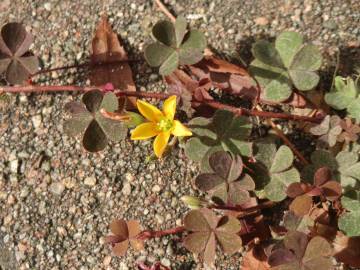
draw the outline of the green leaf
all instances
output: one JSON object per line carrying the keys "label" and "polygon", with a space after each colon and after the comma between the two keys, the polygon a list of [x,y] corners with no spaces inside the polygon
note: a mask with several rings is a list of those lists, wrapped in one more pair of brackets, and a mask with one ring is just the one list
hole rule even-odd
{"label": "green leaf", "polygon": [[344,208],[350,211],[360,211],[360,191],[358,190],[351,190],[347,192],[346,192],[341,199],[341,203]]}
{"label": "green leaf", "polygon": [[[239,116],[233,116],[232,113],[229,116],[232,120],[229,126],[226,127],[224,137],[226,137],[238,140],[246,140],[250,136],[252,128],[252,125],[249,119],[249,117]],[[220,120],[222,121],[225,119],[223,118]],[[220,130],[218,133],[220,134]]]}
{"label": "green leaf", "polygon": [[280,56],[278,52],[273,44],[269,42],[264,40],[260,40],[253,44],[252,51],[252,53],[256,59],[257,59],[264,64],[274,67],[279,67],[283,69],[283,64],[282,64]]}
{"label": "green leaf", "polygon": [[191,119],[188,124],[188,126],[191,130],[194,135],[204,138],[204,137],[208,137],[212,140],[216,140],[216,136],[217,138],[215,131],[211,130],[211,127],[210,127],[212,120],[211,118],[200,117],[196,117],[196,118]]}
{"label": "green leaf", "polygon": [[316,86],[319,82],[320,78],[318,74],[312,71],[304,70],[295,70],[293,69],[288,71],[292,80],[295,86],[298,90],[305,91],[311,90],[316,87]]}
{"label": "green leaf", "polygon": [[75,136],[83,132],[89,124],[92,119],[91,115],[87,112],[79,114],[76,116],[71,118],[64,122],[64,132],[69,136]]}
{"label": "green leaf", "polygon": [[176,43],[176,47],[180,47],[181,44],[187,31],[187,23],[185,18],[181,16],[178,16],[176,19],[174,26],[175,30]]}
{"label": "green leaf", "polygon": [[316,167],[317,168],[324,167],[328,167],[333,170],[337,168],[338,166],[336,159],[333,156],[329,151],[321,150],[315,150],[311,156],[311,160],[312,162]]}
{"label": "green leaf", "polygon": [[169,75],[174,71],[175,71],[179,64],[179,54],[175,51],[174,50],[162,64],[161,67],[160,65],[159,73],[164,76]]}
{"label": "green leaf", "polygon": [[354,98],[347,96],[342,93],[338,92],[332,92],[330,93],[326,93],[324,98],[326,103],[332,107],[337,110],[342,110],[346,109],[353,100]]}
{"label": "green leaf", "polygon": [[300,182],[300,175],[296,168],[292,168],[288,170],[280,173],[276,173],[271,175],[270,184],[266,185],[264,189],[266,197],[271,200],[274,201],[280,201],[286,198],[286,190],[288,186],[292,183],[296,182]]}
{"label": "green leaf", "polygon": [[358,190],[350,190],[344,194],[341,200],[342,206],[348,210],[351,211],[340,216],[338,221],[338,225],[341,230],[345,232],[348,237],[359,236],[360,236],[360,226],[359,222],[360,218],[360,191]]}
{"label": "green leaf", "polygon": [[313,89],[318,83],[320,78],[318,74],[313,72],[320,68],[322,60],[321,54],[318,48],[314,45],[306,45],[301,48],[295,56],[293,60],[289,69],[289,73],[292,80],[296,88],[300,90],[305,91]]}
{"label": "green leaf", "polygon": [[193,137],[188,140],[187,141],[185,145],[185,153],[187,157],[196,162],[200,162],[204,156],[208,151],[210,148],[210,146],[208,146],[201,142],[201,139],[196,137]]}
{"label": "green leaf", "polygon": [[335,88],[330,91],[332,92],[325,94],[325,102],[329,105],[335,109],[340,110],[347,109],[350,115],[358,120],[360,119],[360,110],[358,94],[359,94],[359,87],[356,85],[354,80],[350,76],[346,80],[338,75],[335,79]]}
{"label": "green leaf", "polygon": [[306,45],[300,49],[296,55],[295,56],[291,64],[290,70],[300,70],[315,71],[321,67],[322,59],[321,53],[320,52],[318,48],[314,45],[309,44],[311,45]]}
{"label": "green leaf", "polygon": [[342,151],[336,155],[336,161],[341,168],[344,169],[345,169],[357,163],[359,157],[358,153],[354,152]]}
{"label": "green leaf", "polygon": [[156,23],[152,30],[152,33],[155,39],[159,41],[165,45],[171,47],[176,47],[176,38],[174,26],[172,22],[165,20]]}
{"label": "green leaf", "polygon": [[272,173],[276,173],[281,172],[287,169],[292,165],[294,158],[293,154],[290,148],[284,145],[278,149],[278,150],[275,155],[272,166],[271,165],[270,172]]}
{"label": "green leaf", "polygon": [[263,99],[272,102],[280,102],[284,101],[290,97],[292,92],[291,87],[291,82],[285,69],[280,68],[268,65],[256,59],[251,63],[249,70],[259,83],[262,89],[261,95]]}
{"label": "green leaf", "polygon": [[221,135],[225,133],[228,127],[230,127],[233,119],[233,113],[227,110],[217,110],[214,115],[212,121],[213,127],[214,125],[214,130],[217,134],[221,134]]}
{"label": "green leaf", "polygon": [[347,169],[342,170],[342,174],[346,176],[349,176],[354,178],[360,180],[360,162],[359,162],[355,164],[346,168]]}
{"label": "green leaf", "polygon": [[145,49],[144,55],[145,59],[150,66],[153,67],[157,67],[159,66],[174,53],[174,49],[170,47],[164,45],[160,43],[155,43],[148,45]]}
{"label": "green leaf", "polygon": [[357,123],[358,122],[360,121],[360,97],[359,97],[354,100],[351,101],[348,106],[347,109],[348,112],[351,117],[356,119]]}
{"label": "green leaf", "polygon": [[237,117],[231,112],[223,110],[217,110],[212,119],[208,119],[201,117],[195,118],[189,122],[189,127],[193,133],[193,137],[186,142],[185,147],[185,153],[191,160],[198,161],[201,157],[201,166],[203,171],[208,171],[209,169],[208,159],[213,151],[215,149],[228,151],[235,155],[252,156],[252,149],[253,143],[246,141],[251,132],[252,126],[248,119],[244,117]]}
{"label": "green leaf", "polygon": [[255,142],[255,158],[257,161],[257,163],[259,163],[263,165],[268,169],[270,169],[272,165],[276,152],[277,151],[276,146],[272,137],[268,137],[270,138],[260,139],[256,141]]}
{"label": "green leaf", "polygon": [[114,92],[107,92],[103,97],[102,101],[100,105],[100,109],[104,109],[108,112],[113,112],[118,109],[119,105],[118,99]]}
{"label": "green leaf", "polygon": [[348,237],[351,237],[360,236],[360,226],[359,222],[360,218],[360,209],[359,211],[355,211],[343,214],[339,219],[338,222],[339,229],[345,232]]}
{"label": "green leaf", "polygon": [[196,30],[192,30],[185,36],[184,43],[180,46],[179,51],[179,58],[180,64],[185,65],[191,65],[196,63],[200,61],[203,57],[203,51],[206,47],[206,40],[204,34],[200,31]]}
{"label": "green leaf", "polygon": [[226,138],[221,141],[221,146],[222,146],[224,150],[228,151],[234,154],[245,156],[249,157],[253,155],[253,143],[251,142],[247,142],[230,138]]}
{"label": "green leaf", "polygon": [[129,114],[131,118],[129,122],[126,122],[126,125],[129,127],[133,128],[145,122],[145,118],[141,115],[137,113],[133,112],[127,112],[128,116]]}
{"label": "green leaf", "polygon": [[127,129],[125,125],[125,123],[107,118],[106,118],[99,112],[98,111],[95,118],[98,123],[108,138],[112,141],[117,142],[125,138],[127,134]]}
{"label": "green leaf", "polygon": [[285,31],[287,32],[282,32],[276,39],[275,43],[275,47],[279,53],[280,56],[285,67],[288,68],[292,62],[294,57],[302,45],[303,41],[302,37],[299,33],[295,32]]}
{"label": "green leaf", "polygon": [[279,103],[288,99],[292,93],[292,84],[298,89],[304,91],[313,89],[318,83],[320,77],[315,71],[320,68],[322,59],[320,52],[316,46],[312,45],[303,45],[303,39],[301,35],[297,33],[288,31],[280,34],[275,41],[275,45],[269,42],[261,40],[254,44],[252,50],[255,59],[250,66],[250,71],[259,83],[261,87],[261,98],[269,102]]}
{"label": "green leaf", "polygon": [[75,136],[83,132],[89,124],[92,119],[92,116],[86,109],[83,105],[77,102],[70,102],[65,105],[65,110],[72,114],[72,118],[69,119],[64,122],[64,132],[69,136]]}

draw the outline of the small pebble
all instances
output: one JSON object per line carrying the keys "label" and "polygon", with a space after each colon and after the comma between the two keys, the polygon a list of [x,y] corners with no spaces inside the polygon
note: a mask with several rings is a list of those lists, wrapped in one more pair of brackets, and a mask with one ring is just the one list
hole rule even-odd
{"label": "small pebble", "polygon": [[85,185],[90,186],[95,186],[96,182],[96,178],[93,176],[89,177],[86,177],[84,183]]}
{"label": "small pebble", "polygon": [[65,189],[65,187],[63,183],[59,182],[54,182],[56,183],[52,183],[49,188],[50,192],[51,192],[56,195],[61,195]]}

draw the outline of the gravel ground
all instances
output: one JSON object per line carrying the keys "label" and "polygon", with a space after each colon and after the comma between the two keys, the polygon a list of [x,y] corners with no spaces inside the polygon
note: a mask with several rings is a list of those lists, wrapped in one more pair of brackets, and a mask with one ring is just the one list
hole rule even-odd
{"label": "gravel ground", "polygon": [[[103,245],[103,236],[108,233],[108,224],[114,217],[140,219],[144,228],[160,229],[180,225],[182,214],[187,211],[178,199],[185,194],[195,194],[189,182],[197,172],[196,165],[186,160],[181,150],[177,149],[161,162],[146,160],[152,150],[150,141],[134,143],[127,140],[117,144],[111,144],[104,152],[94,155],[85,153],[78,141],[63,134],[64,104],[70,100],[79,98],[76,94],[38,95],[20,95],[12,97],[10,108],[0,113],[0,269],[74,269],[78,270],[97,269],[134,269],[135,260],[159,261],[176,269],[201,269],[196,260],[181,247],[179,238],[173,237],[148,241],[146,250],[139,253],[129,252],[125,258],[110,257],[109,247]],[[260,37],[273,38],[283,29],[298,30],[321,47],[328,60],[324,68],[325,76],[333,71],[335,52],[340,49],[342,57],[341,71],[345,73],[350,71],[354,63],[360,60],[358,47],[360,43],[360,2],[356,0],[261,1],[183,0],[166,2],[169,8],[177,14],[184,14],[191,24],[204,30],[211,47],[237,62],[248,61],[250,42]],[[93,32],[103,10],[107,13],[114,28],[121,36],[130,56],[139,57],[149,39],[148,35],[152,25],[164,15],[154,9],[151,1],[101,0],[92,1],[48,0],[0,0],[0,22],[22,21],[35,36],[33,50],[41,59],[44,67],[55,67],[87,60]],[[163,86],[158,75],[143,62],[133,66],[134,75],[138,88],[161,91]],[[53,84],[86,84],[86,75],[75,71],[67,74],[53,72],[51,76],[39,78],[39,82]],[[238,262],[241,257],[239,253],[231,258],[218,257],[218,269],[239,269]]]}

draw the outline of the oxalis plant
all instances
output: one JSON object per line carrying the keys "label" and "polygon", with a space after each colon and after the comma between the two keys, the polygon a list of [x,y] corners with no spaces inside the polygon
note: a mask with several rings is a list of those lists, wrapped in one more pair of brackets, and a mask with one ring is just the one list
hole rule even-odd
{"label": "oxalis plant", "polygon": [[[64,108],[64,131],[70,136],[81,139],[85,151],[96,153],[122,140],[152,140],[153,155],[146,157],[149,162],[168,162],[170,158],[186,158],[198,166],[198,173],[187,184],[197,190],[196,195],[176,194],[189,210],[184,215],[180,226],[157,231],[143,228],[139,220],[125,220],[121,214],[111,222],[105,242],[116,256],[126,256],[129,248],[136,252],[145,248],[149,239],[182,234],[181,246],[195,255],[207,267],[216,267],[216,254],[221,253],[233,256],[241,252],[244,259],[231,261],[238,269],[292,269],[321,270],[334,269],[336,261],[350,267],[360,267],[360,162],[358,96],[359,88],[357,76],[345,78],[337,76],[333,87],[322,96],[326,103],[336,110],[325,110],[307,97],[308,93],[316,92],[320,77],[317,72],[321,67],[321,54],[318,48],[305,40],[300,33],[286,31],[279,34],[274,43],[262,40],[255,42],[252,50],[254,59],[251,63],[249,70],[219,58],[206,47],[206,40],[201,30],[189,29],[183,16],[160,21],[153,26],[152,37],[155,41],[144,49],[146,63],[158,69],[170,91],[162,92],[136,91],[129,62],[142,60],[129,58],[107,20],[104,16],[98,25],[92,44],[91,61],[78,65],[62,67],[55,69],[81,68],[89,70],[91,86],[57,85],[44,86],[34,83],[38,75],[50,72],[54,69],[38,69],[38,58],[28,51],[33,38],[21,24],[13,22],[2,27],[0,38],[0,69],[5,83],[0,88],[2,106],[11,101],[11,93],[78,91],[83,92],[81,101],[70,101]],[[306,135],[311,141],[306,149],[298,149],[296,141],[289,139],[282,130],[289,124],[298,124],[298,134]],[[286,110],[281,106],[295,93],[306,101],[302,109],[292,109],[297,104],[289,103]],[[160,263],[149,265],[145,262],[138,262],[138,269],[170,269]],[[220,84],[216,76],[231,78],[227,85]],[[305,114],[309,109],[313,111],[312,117]],[[180,151],[173,151],[178,144]],[[248,94],[250,88],[255,94]]]}

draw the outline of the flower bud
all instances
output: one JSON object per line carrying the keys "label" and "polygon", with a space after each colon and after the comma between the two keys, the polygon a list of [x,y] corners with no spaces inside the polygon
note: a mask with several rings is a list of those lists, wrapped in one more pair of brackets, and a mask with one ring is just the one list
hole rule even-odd
{"label": "flower bud", "polygon": [[191,209],[197,209],[201,208],[201,200],[198,198],[194,196],[183,196],[180,198],[186,205],[186,206],[190,208]]}

